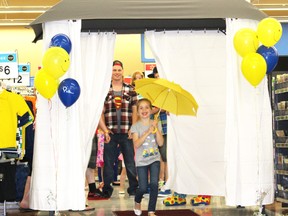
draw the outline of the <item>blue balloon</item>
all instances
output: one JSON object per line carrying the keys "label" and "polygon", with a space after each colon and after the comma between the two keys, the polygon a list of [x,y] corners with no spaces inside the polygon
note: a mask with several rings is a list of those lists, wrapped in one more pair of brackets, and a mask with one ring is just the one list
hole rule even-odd
{"label": "blue balloon", "polygon": [[262,45],[257,49],[257,53],[263,56],[265,60],[267,65],[267,69],[266,74],[272,72],[278,63],[279,58],[277,49],[274,47],[273,46],[269,47],[269,48],[263,45]]}
{"label": "blue balloon", "polygon": [[69,78],[65,79],[64,79],[60,84],[58,88],[58,94],[61,101],[64,105],[64,106],[69,107],[75,103],[78,99],[80,95],[80,87],[78,83],[75,79]]}
{"label": "blue balloon", "polygon": [[67,53],[70,54],[72,45],[70,38],[67,35],[63,34],[58,34],[54,36],[53,36],[50,42],[50,46],[48,47],[60,47],[66,50]]}

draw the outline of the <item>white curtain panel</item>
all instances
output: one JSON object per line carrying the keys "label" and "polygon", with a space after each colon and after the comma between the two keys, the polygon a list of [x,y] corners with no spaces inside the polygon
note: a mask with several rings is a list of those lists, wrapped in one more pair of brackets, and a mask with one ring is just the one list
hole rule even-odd
{"label": "white curtain panel", "polygon": [[160,77],[165,78],[179,84],[194,96],[199,105],[198,113],[196,117],[192,116],[178,116],[171,114],[168,118],[167,150],[169,179],[165,187],[170,188],[179,193],[192,194],[225,195],[225,169],[224,158],[226,98],[226,50],[225,48],[226,38],[224,33],[216,31],[168,31],[162,32],[146,31],[145,36],[155,58]]}
{"label": "white curtain panel", "polygon": [[262,194],[269,193],[264,197],[263,204],[268,204],[273,203],[274,198],[273,155],[272,130],[272,115],[266,76],[256,88],[251,85],[243,76],[241,70],[241,63],[242,59],[236,52],[233,45],[233,39],[235,34],[239,29],[246,28],[250,28],[256,31],[258,22],[257,21],[236,19],[226,19],[227,51],[226,61],[227,65],[227,82],[226,129],[225,156],[227,162],[226,177],[226,204],[232,206],[239,205],[248,206],[258,204],[257,201]]}
{"label": "white curtain panel", "polygon": [[[226,195],[226,204],[231,206],[242,205],[256,205],[258,196],[267,192],[263,204],[269,204],[273,199],[273,167],[271,113],[266,78],[255,90],[243,77],[239,68],[241,62],[233,47],[233,37],[236,31],[232,32],[230,20],[227,21],[227,36],[217,31],[199,31],[161,32],[147,31],[145,35],[155,57],[160,76],[177,83],[194,95],[199,105],[198,117],[180,116],[171,115],[168,119],[168,168],[169,176],[167,187],[181,193],[191,194]],[[247,20],[241,27],[247,26]]]}
{"label": "white curtain panel", "polygon": [[65,21],[48,22],[43,25],[44,33],[44,47],[43,54],[48,48],[52,37],[57,34],[62,33],[66,34],[70,39],[72,43],[72,49],[70,55],[70,68],[60,80],[61,81],[67,78],[73,78],[79,83],[81,90],[80,97],[71,107],[67,108],[63,105],[59,98],[57,92],[49,101],[38,94],[37,102],[37,117],[32,178],[30,194],[30,208],[34,209],[51,211],[66,210],[70,209],[75,210],[84,210],[86,201],[85,190],[85,173],[90,155],[92,139],[98,123],[103,106],[104,98],[109,87],[111,75],[114,50],[115,37],[115,33],[85,34],[81,32],[81,20]]}

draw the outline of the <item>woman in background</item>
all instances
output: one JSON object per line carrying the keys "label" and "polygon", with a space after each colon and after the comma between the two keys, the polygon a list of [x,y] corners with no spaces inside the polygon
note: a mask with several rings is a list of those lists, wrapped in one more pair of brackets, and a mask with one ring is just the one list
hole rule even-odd
{"label": "woman in background", "polygon": [[135,80],[142,79],[144,78],[144,74],[141,72],[139,71],[134,72],[132,75],[131,84],[134,88],[135,86]]}

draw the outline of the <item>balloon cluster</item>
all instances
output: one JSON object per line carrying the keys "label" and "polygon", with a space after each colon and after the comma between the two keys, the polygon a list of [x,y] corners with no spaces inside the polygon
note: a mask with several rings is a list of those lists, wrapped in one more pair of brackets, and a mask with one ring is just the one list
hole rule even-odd
{"label": "balloon cluster", "polygon": [[[282,26],[276,19],[272,18],[265,18],[259,22],[256,32],[252,29],[248,28],[239,29],[234,36],[233,44],[236,51],[241,57],[243,57],[242,61],[241,66],[242,73],[248,82],[255,87],[261,82],[265,75],[273,71],[277,64],[279,58],[277,50],[274,46],[280,39],[282,35]],[[263,45],[259,46],[260,42]]]}
{"label": "balloon cluster", "polygon": [[58,94],[61,101],[67,108],[76,102],[80,95],[80,87],[76,80],[69,78],[63,80],[60,84],[59,78],[65,74],[69,68],[70,64],[70,59],[69,55],[71,51],[72,44],[70,39],[67,35],[63,34],[57,34],[51,39],[49,47],[44,54],[42,61],[43,68],[38,71],[35,77],[35,86],[37,90],[44,98],[48,99],[52,98],[58,89]]}

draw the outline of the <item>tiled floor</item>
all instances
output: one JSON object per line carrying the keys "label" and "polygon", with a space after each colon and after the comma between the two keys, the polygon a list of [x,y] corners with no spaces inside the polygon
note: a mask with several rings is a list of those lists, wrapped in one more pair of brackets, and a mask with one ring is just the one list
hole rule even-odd
{"label": "tiled floor", "polygon": [[[109,200],[95,201],[87,201],[87,204],[92,207],[96,207],[94,211],[70,212],[46,212],[42,211],[34,212],[21,212],[17,209],[7,209],[6,215],[9,216],[21,215],[26,216],[38,215],[39,216],[46,216],[58,215],[65,216],[69,215],[74,216],[86,215],[93,216],[113,216],[112,211],[121,210],[132,210],[134,206],[134,198],[128,196],[128,194],[122,195],[118,194],[118,188],[119,187],[115,186],[113,195]],[[210,206],[202,206],[194,207],[190,204],[190,200],[193,196],[187,196],[187,205],[172,207],[166,207],[162,202],[164,198],[158,198],[157,206],[156,210],[169,209],[190,209],[201,216],[250,216],[259,215],[258,206],[242,208],[230,207],[225,205],[224,197],[212,197]],[[276,203],[266,207],[266,214],[269,216],[281,216],[288,215],[288,208],[282,208],[280,203]],[[142,208],[147,210],[148,199],[144,198],[142,202]],[[0,216],[3,211],[0,208]]]}

